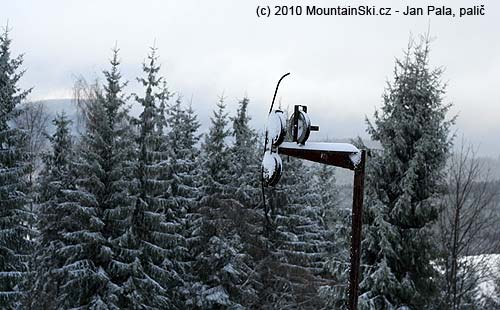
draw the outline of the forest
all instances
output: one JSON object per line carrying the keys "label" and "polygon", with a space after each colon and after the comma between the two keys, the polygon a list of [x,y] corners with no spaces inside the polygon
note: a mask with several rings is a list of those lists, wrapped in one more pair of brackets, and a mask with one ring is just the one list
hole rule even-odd
{"label": "forest", "polygon": [[[350,245],[352,187],[337,183],[337,169],[284,157],[284,175],[276,187],[261,189],[262,131],[251,127],[248,106],[254,103],[247,97],[232,103],[222,96],[215,101],[208,131],[201,133],[199,117],[191,105],[168,86],[168,80],[161,69],[158,49],[150,48],[140,77],[122,77],[119,48],[112,49],[108,68],[104,68],[98,82],[76,81],[74,101],[79,116],[73,118],[62,112],[51,118],[42,104],[27,100],[31,89],[21,89],[19,83],[28,67],[21,55],[12,55],[10,34],[7,28],[0,37],[0,309],[346,309]],[[387,72],[394,74],[382,90],[381,107],[366,119],[366,131],[379,147],[371,148],[360,137],[351,142],[368,151],[364,212],[359,309],[407,310],[412,309],[500,309],[500,277],[499,180],[488,176],[475,148],[455,135],[455,116],[449,113],[442,67],[430,67],[430,40],[425,36],[415,39]],[[138,81],[143,91],[127,94],[126,84]],[[130,113],[132,104],[140,107],[140,115]],[[238,107],[233,116],[227,112],[227,105]]]}

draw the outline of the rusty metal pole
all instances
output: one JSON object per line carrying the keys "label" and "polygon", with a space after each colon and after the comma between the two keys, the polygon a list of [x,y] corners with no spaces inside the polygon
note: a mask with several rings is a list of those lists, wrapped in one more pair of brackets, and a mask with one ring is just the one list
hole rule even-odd
{"label": "rusty metal pole", "polygon": [[353,195],[352,218],[351,245],[350,262],[349,300],[349,310],[357,310],[359,290],[360,267],[361,245],[362,222],[363,210],[364,183],[366,151],[361,149],[361,158],[360,162],[354,171],[354,184]]}

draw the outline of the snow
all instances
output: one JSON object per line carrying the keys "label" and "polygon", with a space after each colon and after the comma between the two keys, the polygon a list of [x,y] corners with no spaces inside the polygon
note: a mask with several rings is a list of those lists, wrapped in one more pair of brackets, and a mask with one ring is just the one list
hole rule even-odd
{"label": "snow", "polygon": [[351,162],[355,165],[353,166],[357,166],[360,163],[361,159],[361,152],[356,152],[358,153],[353,153],[349,156],[351,160]]}
{"label": "snow", "polygon": [[269,151],[266,151],[262,162],[263,173],[264,179],[268,180],[272,177],[275,172],[277,168],[276,154]]}
{"label": "snow", "polygon": [[329,152],[333,152],[350,153],[349,157],[354,166],[360,163],[361,157],[361,153],[359,149],[353,145],[348,143],[337,143],[315,142],[308,142],[303,145],[297,143],[291,142],[285,142],[280,145],[280,148],[293,149],[313,150],[320,151]]}
{"label": "snow", "polygon": [[269,140],[272,142],[276,141],[279,137],[281,133],[285,126],[286,122],[283,112],[275,110],[269,114],[268,118],[266,131],[268,135]]}
{"label": "snow", "polygon": [[360,153],[360,150],[351,144],[345,143],[337,143],[315,142],[307,142],[304,146],[293,142],[285,142],[280,145],[280,148],[295,149],[315,150],[322,151],[334,152],[355,153]]}
{"label": "snow", "polygon": [[210,301],[214,302],[220,305],[229,305],[230,302],[229,297],[226,291],[223,286],[216,286],[218,287],[211,288],[205,291],[206,296],[205,298]]}
{"label": "snow", "polygon": [[484,280],[479,283],[479,288],[478,297],[481,299],[488,296],[492,297],[495,293],[495,278],[500,276],[500,271],[499,267],[500,263],[500,254],[482,254],[484,255],[469,256],[465,258],[467,262],[469,262],[474,265],[482,267],[483,265],[489,272],[485,276]]}

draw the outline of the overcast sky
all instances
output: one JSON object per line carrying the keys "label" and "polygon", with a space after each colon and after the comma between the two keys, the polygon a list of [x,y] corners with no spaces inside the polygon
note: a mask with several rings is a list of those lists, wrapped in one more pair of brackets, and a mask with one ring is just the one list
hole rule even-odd
{"label": "overcast sky", "polygon": [[[427,31],[429,25],[435,40],[432,45],[431,64],[445,66],[444,80],[449,83],[446,101],[455,104],[451,113],[460,114],[455,130],[480,147],[480,154],[496,157],[500,156],[500,4],[496,1],[484,1],[486,15],[469,17],[423,16],[370,16],[347,17],[339,16],[311,17],[305,16],[257,18],[255,13],[256,5],[293,4],[327,6],[338,5],[339,1],[239,1],[99,0],[65,0],[55,1],[18,0],[2,2],[0,14],[0,23],[12,27],[13,51],[25,53],[26,73],[21,85],[35,87],[31,95],[32,100],[71,97],[71,87],[77,74],[95,79],[107,65],[115,41],[121,50],[123,76],[130,81],[127,92],[140,91],[134,77],[141,74],[141,64],[148,52],[148,47],[156,41],[164,74],[172,90],[182,94],[186,100],[192,99],[204,122],[208,119],[207,113],[221,93],[225,94],[230,109],[235,110],[237,100],[246,95],[250,96],[254,127],[264,127],[266,113],[278,78],[287,71],[292,73],[283,83],[279,93],[283,105],[308,104],[313,123],[321,125],[321,136],[343,138],[358,135],[366,136],[364,118],[372,116],[375,109],[380,106],[385,82],[391,79],[395,56],[400,58],[412,32],[416,36]],[[347,5],[367,4],[404,10],[404,1],[342,1]],[[419,7],[429,4],[445,4],[457,11],[474,1],[418,1]]]}

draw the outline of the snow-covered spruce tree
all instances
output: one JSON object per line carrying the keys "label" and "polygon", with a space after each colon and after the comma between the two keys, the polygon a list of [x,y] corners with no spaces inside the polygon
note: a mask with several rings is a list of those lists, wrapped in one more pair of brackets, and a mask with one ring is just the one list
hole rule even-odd
{"label": "snow-covered spruce tree", "polygon": [[[122,81],[122,77],[119,69],[120,63],[118,55],[119,50],[114,47],[112,60],[110,61],[111,69],[103,72],[106,80],[103,86],[103,93],[98,93],[98,99],[104,108],[104,124],[98,127],[97,133],[102,142],[95,146],[95,152],[101,156],[100,165],[101,171],[98,175],[102,187],[95,193],[104,224],[103,236],[109,244],[112,254],[109,258],[105,270],[110,278],[112,291],[123,285],[123,282],[127,280],[132,266],[127,264],[127,248],[122,246],[122,239],[129,225],[128,216],[132,211],[135,201],[132,192],[134,187],[133,174],[135,166],[136,148],[134,133],[126,104],[127,98],[123,90],[127,83]],[[112,300],[114,306],[123,307],[122,303],[124,291],[120,288],[116,294],[119,301]]]}
{"label": "snow-covered spruce tree", "polygon": [[364,232],[362,263],[368,266],[361,284],[360,306],[364,309],[427,309],[436,295],[436,271],[432,264],[437,254],[437,244],[431,228],[438,214],[436,197],[439,193],[445,164],[450,146],[449,128],[453,121],[446,120],[446,113],[450,106],[443,103],[444,87],[441,81],[442,68],[430,69],[428,64],[429,52],[429,39],[423,38],[420,44],[410,44],[402,60],[396,60],[394,81],[388,85],[383,97],[384,102],[380,113],[376,111],[374,123],[368,121],[368,131],[374,141],[380,142],[383,150],[370,158],[367,170],[365,208],[366,212]]}
{"label": "snow-covered spruce tree", "polygon": [[164,142],[166,138],[168,111],[168,105],[169,101],[173,95],[170,91],[168,87],[167,83],[165,79],[161,79],[158,86],[159,90],[158,91],[157,98],[158,104],[157,102],[158,110],[156,114],[156,125],[157,123],[156,129]]}
{"label": "snow-covered spruce tree", "polygon": [[249,223],[260,222],[252,210],[243,206],[235,200],[229,199],[233,182],[238,182],[231,176],[231,150],[226,141],[231,132],[226,127],[228,122],[222,97],[217,105],[209,132],[202,147],[203,191],[204,195],[197,207],[200,228],[193,232],[196,237],[193,250],[196,256],[193,271],[197,276],[197,281],[192,287],[193,296],[190,301],[197,309],[206,309],[229,308],[233,309],[246,308],[256,308],[258,302],[255,266],[254,260],[247,250],[251,239],[255,237],[254,226]]}
{"label": "snow-covered spruce tree", "polygon": [[182,105],[180,97],[175,102],[169,106],[168,111],[167,123],[170,129],[166,136],[166,141],[169,151],[169,174],[171,194],[168,198],[169,204],[174,205],[184,213],[194,200],[200,196],[199,189],[198,171],[197,162],[199,151],[196,147],[200,137],[197,133],[200,124],[194,111],[190,105],[186,110]]}
{"label": "snow-covered spruce tree", "polygon": [[184,238],[182,244],[178,244],[176,261],[182,274],[182,285],[176,287],[181,296],[182,308],[193,308],[195,303],[194,298],[197,294],[194,288],[198,276],[193,272],[193,267],[196,260],[196,254],[194,250],[200,239],[201,216],[198,211],[198,199],[201,198],[199,159],[199,150],[196,146],[201,136],[197,134],[200,124],[194,111],[190,105],[186,108],[182,107],[180,97],[170,106],[167,121],[170,130],[167,135],[167,142],[170,146],[169,163],[169,170],[171,182],[170,187],[170,192],[167,205],[177,208],[178,220],[181,224],[181,233]]}
{"label": "snow-covered spruce tree", "polygon": [[27,267],[31,258],[33,232],[31,228],[34,218],[32,213],[27,209],[27,180],[26,175],[29,171],[26,149],[26,134],[20,130],[12,127],[12,123],[18,112],[18,106],[25,99],[29,92],[21,90],[17,84],[25,71],[18,71],[23,62],[22,55],[12,59],[10,47],[11,41],[7,28],[0,36],[0,199],[1,203],[0,212],[0,309],[13,309],[18,307],[25,293],[23,285],[29,271]]}
{"label": "snow-covered spruce tree", "polygon": [[64,113],[57,115],[53,122],[56,129],[54,134],[50,137],[51,151],[43,156],[44,167],[39,178],[39,196],[40,203],[37,220],[37,227],[39,232],[38,241],[38,249],[36,255],[36,274],[33,288],[32,309],[54,309],[63,308],[63,302],[60,297],[61,287],[67,279],[64,268],[65,258],[60,252],[66,245],[64,234],[71,231],[75,218],[71,216],[73,206],[67,203],[64,190],[75,190],[75,177],[72,172],[71,165],[74,158],[73,145],[70,130],[71,122]]}
{"label": "snow-covered spruce tree", "polygon": [[193,232],[199,217],[194,207],[198,198],[200,197],[197,161],[199,150],[195,147],[200,137],[196,133],[200,125],[191,107],[186,109],[182,106],[180,96],[168,108],[166,119],[169,129],[165,139],[166,147],[169,153],[168,180],[170,180],[168,194],[165,198],[166,211],[165,216],[171,234],[176,236],[175,243],[169,245],[168,249],[171,269],[175,270],[177,274],[173,297],[181,308],[187,308],[191,306],[190,291],[196,276],[192,273],[193,256],[189,249],[195,236]]}
{"label": "snow-covered spruce tree", "polygon": [[186,108],[182,107],[180,98],[169,108],[169,116],[167,123],[171,129],[167,135],[167,140],[170,146],[171,155],[170,158],[172,167],[171,169],[174,173],[173,181],[171,185],[173,196],[180,199],[179,204],[185,207],[192,204],[194,198],[200,197],[198,176],[200,173],[197,164],[199,156],[199,151],[196,146],[201,136],[197,133],[200,126],[201,126],[191,105]]}
{"label": "snow-covered spruce tree", "polygon": [[197,280],[192,287],[193,296],[190,301],[193,309],[248,309],[259,308],[260,302],[258,296],[259,282],[254,259],[248,252],[248,243],[255,234],[252,230],[253,225],[248,223],[257,223],[261,218],[256,218],[254,213],[234,199],[221,198],[214,194],[203,198],[200,203],[201,225],[199,229],[195,264],[193,266],[193,271],[197,276]]}
{"label": "snow-covered spruce tree", "polygon": [[211,118],[211,124],[208,135],[206,133],[202,147],[202,151],[203,183],[203,191],[207,196],[216,193],[225,195],[228,191],[228,184],[232,181],[230,171],[231,161],[231,154],[227,139],[231,135],[227,127],[228,123],[228,115],[225,111],[226,107],[223,96],[221,96]]}
{"label": "snow-covered spruce tree", "polygon": [[315,173],[313,181],[313,188],[320,198],[320,205],[323,213],[322,217],[329,230],[327,238],[331,243],[328,249],[325,266],[326,272],[331,279],[331,283],[321,288],[321,295],[324,299],[327,306],[337,309],[345,306],[347,301],[347,292],[349,277],[348,272],[350,253],[351,207],[346,207],[340,203],[340,193],[336,182],[335,171],[333,167],[325,165],[320,165],[313,170]]}
{"label": "snow-covered spruce tree", "polygon": [[258,154],[257,139],[257,133],[249,126],[250,117],[248,114],[248,105],[250,101],[246,96],[239,103],[236,115],[231,117],[232,125],[232,135],[234,139],[234,143],[231,147],[231,169],[232,179],[231,186],[234,190],[233,197],[249,207],[256,205],[256,201],[260,201],[260,176],[259,172],[260,160],[260,154]]}
{"label": "snow-covered spruce tree", "polygon": [[[249,124],[251,119],[248,110],[250,99],[245,97],[238,102],[238,108],[235,116],[231,117],[232,127],[231,134],[233,138],[233,143],[230,148],[231,156],[230,172],[232,176],[232,180],[229,185],[232,198],[238,200],[244,209],[240,211],[246,220],[236,227],[236,232],[242,241],[241,253],[246,256],[246,265],[253,270],[247,277],[246,284],[242,290],[242,294],[245,306],[254,308],[260,306],[260,301],[257,295],[263,286],[259,271],[261,264],[266,258],[268,254],[267,249],[269,245],[268,240],[262,235],[263,229],[262,224],[264,217],[262,209],[260,163],[261,155],[256,132]],[[237,218],[237,222],[242,221]]]}
{"label": "snow-covered spruce tree", "polygon": [[85,124],[85,132],[78,147],[78,157],[74,162],[74,172],[77,176],[76,189],[65,191],[66,196],[73,209],[73,223],[72,230],[64,233],[67,244],[60,252],[65,256],[65,264],[62,268],[69,274],[62,288],[61,298],[65,307],[92,307],[104,309],[115,309],[119,307],[120,285],[127,268],[117,259],[118,242],[126,227],[126,216],[130,211],[133,201],[129,194],[131,182],[131,164],[133,147],[122,90],[123,86],[119,69],[118,50],[115,48],[111,62],[111,69],[104,72],[106,80],[102,90],[96,87],[93,100],[88,100],[84,108]]}
{"label": "snow-covered spruce tree", "polygon": [[166,199],[169,190],[168,169],[168,150],[165,145],[161,127],[164,125],[158,123],[161,118],[159,114],[159,101],[165,92],[160,88],[162,80],[158,75],[160,68],[157,64],[156,48],[152,48],[147,60],[142,67],[146,77],[137,79],[144,88],[144,96],[136,95],[136,101],[144,108],[136,122],[138,126],[137,144],[138,150],[134,171],[136,182],[135,194],[136,200],[128,219],[129,227],[121,242],[128,257],[126,263],[131,265],[131,272],[123,286],[123,307],[130,307],[134,309],[176,309],[175,287],[180,281],[171,258],[172,248],[179,239],[179,235],[172,231],[177,229],[177,224],[170,219]]}
{"label": "snow-covered spruce tree", "polygon": [[[310,169],[313,174],[312,183],[312,187],[319,196],[322,212],[322,216],[326,224],[331,227],[336,228],[340,221],[343,223],[344,218],[349,216],[351,209],[347,210],[339,210],[338,206],[340,202],[339,191],[338,187],[336,183],[335,169],[331,166],[320,164],[316,164]],[[345,229],[339,227],[340,230]]]}
{"label": "snow-covered spruce tree", "polygon": [[317,309],[323,307],[323,301],[319,296],[319,287],[328,283],[322,275],[325,268],[324,264],[331,244],[328,239],[330,233],[323,220],[324,213],[319,196],[315,191],[310,181],[311,171],[299,160],[290,158],[284,162],[284,174],[277,188],[270,193],[268,203],[272,210],[272,216],[273,228],[268,236],[271,243],[270,256],[265,262],[265,267],[261,269],[264,286],[260,296],[264,301],[262,308],[267,309],[289,308],[294,309]]}

